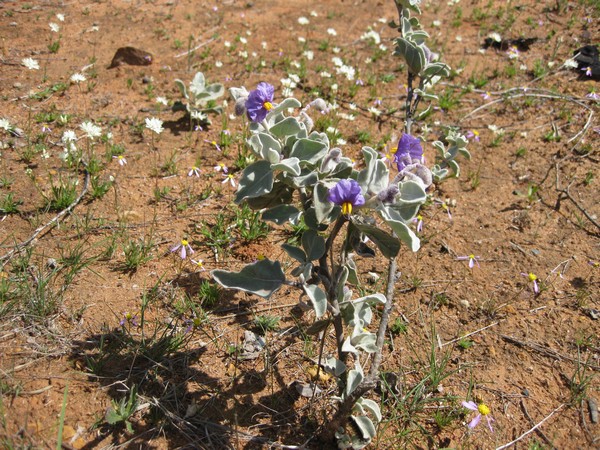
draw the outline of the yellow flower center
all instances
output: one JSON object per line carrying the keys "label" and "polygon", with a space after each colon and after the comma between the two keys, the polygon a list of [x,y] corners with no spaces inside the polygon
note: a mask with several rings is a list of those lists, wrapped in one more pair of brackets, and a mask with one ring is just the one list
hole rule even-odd
{"label": "yellow flower center", "polygon": [[262,254],[258,254],[257,256],[257,260],[264,260],[265,258],[266,257]]}
{"label": "yellow flower center", "polygon": [[482,403],[478,405],[478,412],[484,416],[490,414],[490,410],[488,406]]}
{"label": "yellow flower center", "polygon": [[212,145],[217,146],[216,140],[215,142],[214,139],[211,143]]}
{"label": "yellow flower center", "polygon": [[473,130],[473,134],[476,136],[479,136],[479,132],[477,130]]}
{"label": "yellow flower center", "polygon": [[531,273],[529,273],[528,276],[529,280],[533,282],[533,281],[537,280],[537,276],[535,274]]}
{"label": "yellow flower center", "polygon": [[181,243],[184,246],[186,246],[190,243],[187,240],[183,239],[182,238]]}
{"label": "yellow flower center", "polygon": [[345,202],[341,204],[342,210],[342,214],[346,215],[350,215],[352,212],[352,210],[353,206],[351,202]]}
{"label": "yellow flower center", "polygon": [[474,254],[470,254],[469,256],[469,260],[470,259],[474,260],[475,259],[475,255]]}
{"label": "yellow flower center", "polygon": [[273,107],[272,103],[268,101],[267,101],[263,103],[263,107],[268,111],[270,111]]}

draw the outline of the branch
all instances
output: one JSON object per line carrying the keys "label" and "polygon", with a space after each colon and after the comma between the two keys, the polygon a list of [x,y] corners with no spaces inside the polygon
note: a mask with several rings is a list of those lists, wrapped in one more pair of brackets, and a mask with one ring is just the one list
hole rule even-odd
{"label": "branch", "polygon": [[45,224],[37,228],[34,232],[28,239],[21,243],[16,245],[16,247],[0,258],[1,268],[3,268],[13,255],[29,245],[39,237],[40,237],[47,233],[53,226],[57,224],[60,219],[71,212],[79,202],[80,202],[87,192],[90,178],[90,174],[84,165],[85,176],[84,185],[82,190],[78,197],[66,208],[57,214],[55,217]]}
{"label": "branch", "polygon": [[529,430],[514,440],[508,443],[496,448],[496,450],[502,450],[512,446],[513,445],[524,438],[528,435],[533,432],[557,412],[565,406],[565,404],[561,404],[555,409],[547,416],[541,421]]}

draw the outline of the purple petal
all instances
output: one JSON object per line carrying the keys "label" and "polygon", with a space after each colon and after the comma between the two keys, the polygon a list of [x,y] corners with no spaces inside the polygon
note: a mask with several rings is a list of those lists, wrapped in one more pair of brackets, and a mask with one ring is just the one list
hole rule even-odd
{"label": "purple petal", "polygon": [[472,429],[476,427],[479,423],[483,415],[479,414],[468,424],[468,427]]}
{"label": "purple petal", "polygon": [[492,425],[491,423],[495,420],[492,417],[488,416],[486,416],[487,422],[488,422],[488,426],[491,432],[493,432],[494,431],[492,427]]}
{"label": "purple petal", "polygon": [[264,105],[265,102],[272,102],[274,93],[274,87],[268,83],[262,82],[258,84],[256,89],[250,92],[245,104],[247,114],[250,120],[254,122],[260,122],[265,119],[268,112]]}
{"label": "purple petal", "polygon": [[186,252],[186,246],[182,245],[181,248],[180,255],[181,259],[185,259],[187,255]]}
{"label": "purple petal", "polygon": [[181,246],[181,244],[175,244],[177,245],[173,245],[170,249],[170,252],[174,252],[178,250]]}
{"label": "purple petal", "polygon": [[401,171],[414,160],[421,161],[423,156],[423,150],[419,139],[408,134],[403,134],[399,141],[397,150],[395,154],[394,161],[397,165],[398,170]]}
{"label": "purple petal", "polygon": [[478,411],[478,407],[477,404],[472,401],[466,402],[467,401],[463,401],[462,404],[462,406],[466,408],[474,411]]}

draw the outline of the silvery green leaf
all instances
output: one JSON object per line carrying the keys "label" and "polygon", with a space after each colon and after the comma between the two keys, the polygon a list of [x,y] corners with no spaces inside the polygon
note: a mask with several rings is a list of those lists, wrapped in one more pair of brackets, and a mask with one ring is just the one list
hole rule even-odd
{"label": "silvery green leaf", "polygon": [[302,246],[306,253],[308,261],[312,261],[320,259],[325,253],[325,241],[322,237],[318,235],[316,231],[312,230],[308,230],[303,233],[301,240]]}
{"label": "silvery green leaf", "polygon": [[375,302],[383,304],[385,304],[387,300],[386,299],[385,295],[384,295],[380,293],[375,293],[377,294],[372,294],[358,298],[359,299],[352,300],[352,304],[358,304],[362,302],[374,303]]}
{"label": "silvery green leaf", "polygon": [[364,146],[362,150],[365,166],[365,168],[359,172],[357,177],[357,181],[362,188],[367,191],[375,172],[378,155],[376,151],[370,147]]}
{"label": "silvery green leaf", "polygon": [[269,129],[270,133],[271,133],[281,139],[290,136],[297,135],[303,128],[295,117],[288,117],[274,125]]}
{"label": "silvery green leaf", "polygon": [[421,71],[426,62],[424,51],[418,44],[410,41],[402,37],[396,38],[396,49],[394,53],[401,56],[405,59],[410,71],[415,75],[418,75]]}
{"label": "silvery green leaf", "polygon": [[374,353],[379,350],[376,344],[376,335],[372,333],[366,333],[366,332],[354,337],[351,340],[352,345],[368,353]]}
{"label": "silvery green leaf", "polygon": [[253,134],[248,141],[249,145],[255,153],[263,159],[272,163],[278,163],[280,160],[281,146],[279,142],[269,135],[265,133],[259,132],[260,133]]}
{"label": "silvery green leaf", "polygon": [[281,245],[282,249],[291,257],[296,260],[302,263],[308,262],[307,261],[307,257],[305,252],[301,248],[285,243]]}
{"label": "silvery green leaf", "polygon": [[361,397],[357,403],[360,403],[363,408],[371,412],[375,417],[378,423],[382,420],[382,416],[380,408],[377,402],[374,401],[370,399],[366,399],[362,397]]}
{"label": "silvery green leaf", "polygon": [[353,178],[352,174],[353,170],[353,163],[350,158],[342,157],[331,173],[331,178],[345,179],[349,178]]}
{"label": "silvery green leaf", "polygon": [[370,440],[376,436],[376,431],[375,427],[372,422],[368,417],[364,416],[351,416],[351,417],[359,429],[362,435],[363,439]]}
{"label": "silvery green leaf", "polygon": [[307,164],[313,165],[317,164],[327,153],[328,149],[327,145],[322,142],[307,138],[309,139],[300,139],[295,142],[290,153],[290,157],[297,157],[303,166]]}
{"label": "silvery green leaf", "polygon": [[448,77],[450,74],[450,67],[446,64],[439,62],[434,62],[427,65],[423,70],[421,74],[421,78],[431,78],[435,76],[442,77]]}
{"label": "silvery green leaf", "polygon": [[330,144],[329,138],[326,133],[322,133],[317,131],[312,131],[308,137],[308,139],[316,141],[321,142],[326,145],[329,150]]}
{"label": "silvery green leaf", "polygon": [[416,115],[414,120],[416,121],[420,121],[423,120],[430,115],[432,110],[432,106],[430,104],[427,108]]}
{"label": "silvery green leaf", "polygon": [[188,97],[187,91],[185,85],[182,80],[176,79],[174,81],[177,87],[179,88],[181,95],[187,99]]}
{"label": "silvery green leaf", "polygon": [[311,301],[317,318],[319,318],[323,316],[327,310],[327,297],[325,292],[320,288],[316,285],[312,285],[304,284],[303,287],[305,292]]}
{"label": "silvery green leaf", "polygon": [[386,258],[390,258],[394,257],[398,254],[400,247],[399,241],[395,237],[375,226],[360,223],[358,218],[353,215],[351,219],[354,226],[369,238],[379,249]]}
{"label": "silvery green leaf", "polygon": [[351,339],[352,338],[348,337],[344,340],[342,347],[342,352],[350,353],[354,354],[358,354],[358,350],[351,344]]}
{"label": "silvery green leaf", "polygon": [[289,222],[295,225],[298,221],[301,215],[301,211],[300,211],[295,207],[291,205],[286,204],[282,204],[266,210],[262,214],[262,220],[274,222],[278,225],[282,225]]}
{"label": "silvery green leaf", "polygon": [[274,183],[273,188],[269,193],[255,198],[247,198],[246,202],[252,209],[257,210],[268,208],[272,208],[279,205],[283,205],[291,203],[292,201],[293,192],[291,188],[283,183],[277,182],[279,183]]}
{"label": "silvery green leaf", "polygon": [[338,302],[342,302],[344,299],[345,293],[344,288],[346,285],[348,278],[349,274],[349,270],[346,266],[342,266],[342,271],[337,282],[337,286],[336,297],[338,300]]}
{"label": "silvery green leaf", "polygon": [[356,286],[360,285],[360,283],[357,274],[357,269],[355,261],[351,258],[349,258],[346,264],[346,268],[347,266],[349,272],[348,276],[348,280],[352,285]]}
{"label": "silvery green leaf", "polygon": [[236,289],[255,294],[265,298],[270,297],[285,281],[285,276],[278,261],[271,261],[267,258],[246,266],[239,272],[232,272],[218,269],[211,271],[211,276],[222,286],[226,288]]}
{"label": "silvery green leaf", "polygon": [[363,379],[364,375],[361,368],[360,370],[353,369],[349,371],[348,370],[348,374],[346,382],[345,393],[346,397],[350,396],[355,389],[359,386]]}
{"label": "silvery green leaf", "polygon": [[190,93],[196,96],[201,93],[205,90],[205,78],[202,72],[197,72],[194,77],[191,83],[190,84]]}
{"label": "silvery green leaf", "polygon": [[267,121],[270,121],[272,117],[290,108],[298,108],[302,105],[298,100],[292,97],[290,97],[285,99],[281,102],[273,107],[269,112],[267,116]]}
{"label": "silvery green leaf", "polygon": [[331,373],[337,377],[341,376],[347,369],[346,365],[340,360],[333,357],[329,357],[323,364],[326,369]]}
{"label": "silvery green leaf", "polygon": [[315,185],[318,181],[318,175],[315,171],[303,169],[301,172],[300,176],[293,177],[293,183],[296,188],[311,186]]}
{"label": "silvery green leaf", "polygon": [[234,102],[241,98],[247,98],[249,94],[245,87],[238,88],[236,87],[231,87],[230,89],[229,87],[229,92],[234,101]]}
{"label": "silvery green leaf", "polygon": [[405,204],[423,204],[427,199],[427,195],[421,184],[414,181],[404,181],[406,182],[401,182],[399,186],[400,190],[400,201]]}
{"label": "silvery green leaf", "polygon": [[315,209],[317,221],[321,223],[329,216],[335,205],[330,201],[328,200],[329,190],[323,183],[319,182],[315,187],[313,194],[313,205]]}
{"label": "silvery green leaf", "polygon": [[420,240],[415,234],[404,222],[399,213],[391,208],[385,207],[381,207],[379,210],[381,216],[393,230],[399,238],[409,246],[414,253],[420,248]]}
{"label": "silvery green leaf", "polygon": [[271,170],[271,164],[267,161],[258,161],[245,168],[239,181],[238,189],[236,193],[234,201],[237,204],[241,203],[244,199],[258,197],[268,194],[273,189],[273,173]]}
{"label": "silvery green leaf", "polygon": [[271,165],[271,170],[280,170],[289,173],[294,176],[300,175],[301,171],[299,162],[299,158],[292,157],[288,158],[282,160],[277,163]]}

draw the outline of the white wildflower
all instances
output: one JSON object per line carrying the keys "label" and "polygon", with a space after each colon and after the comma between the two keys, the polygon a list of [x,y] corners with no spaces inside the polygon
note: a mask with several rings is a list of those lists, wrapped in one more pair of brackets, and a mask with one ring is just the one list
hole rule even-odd
{"label": "white wildflower", "polygon": [[336,36],[337,34],[336,30],[333,28],[328,28],[327,31],[328,34],[332,36]]}
{"label": "white wildflower", "polygon": [[22,65],[26,67],[27,69],[32,70],[39,70],[40,68],[38,61],[32,58],[26,58],[22,59]]}
{"label": "white wildflower", "polygon": [[168,105],[168,101],[165,97],[159,96],[158,95],[155,99],[156,102],[165,106],[167,106]]}
{"label": "white wildflower", "polygon": [[58,13],[57,12],[56,17],[59,21],[64,22],[65,18],[64,14],[60,13]]}
{"label": "white wildflower", "polygon": [[369,106],[368,111],[376,117],[379,117],[381,115],[381,111],[374,107],[370,107]]}
{"label": "white wildflower", "polygon": [[0,129],[4,129],[5,131],[9,131],[13,128],[12,127],[10,123],[7,119],[3,118],[0,118]]}
{"label": "white wildflower", "polygon": [[321,71],[323,72],[320,72],[320,76],[323,78],[331,78],[332,76],[329,72],[325,71]]}
{"label": "white wildflower", "polygon": [[163,123],[160,119],[152,117],[153,118],[145,118],[145,121],[146,127],[157,134],[159,134],[164,130],[162,126],[164,124]]}
{"label": "white wildflower", "polygon": [[223,66],[223,62],[219,60],[218,59],[215,63],[215,67],[220,68]]}
{"label": "white wildflower", "polygon": [[333,47],[332,50],[333,53],[336,54],[340,53],[341,51],[342,50],[338,47]]}
{"label": "white wildflower", "polygon": [[101,136],[102,132],[102,128],[89,121],[85,122],[81,123],[80,128],[83,131],[87,138],[92,139],[96,138]]}
{"label": "white wildflower", "polygon": [[304,37],[300,36],[297,38],[298,42],[302,43],[306,43],[306,39]]}
{"label": "white wildflower", "polygon": [[361,36],[361,40],[372,40],[378,46],[381,42],[381,38],[379,34],[375,31],[371,29],[370,29]]}
{"label": "white wildflower", "polygon": [[310,61],[312,61],[314,58],[314,52],[310,50],[306,50],[308,51],[303,52],[303,55]]}
{"label": "white wildflower", "polygon": [[75,74],[71,75],[70,80],[72,83],[80,84],[78,83],[82,82],[86,81],[86,77],[83,74],[79,73],[74,73]]}
{"label": "white wildflower", "polygon": [[261,44],[261,48],[264,50],[268,49],[267,48],[267,43],[266,41],[262,41]]}
{"label": "white wildflower", "polygon": [[332,60],[332,61],[336,67],[340,67],[344,65],[344,64],[341,58],[337,57],[333,57]]}
{"label": "white wildflower", "polygon": [[60,29],[59,25],[53,22],[49,23],[50,30],[55,33],[59,33]]}
{"label": "white wildflower", "polygon": [[310,12],[310,15],[313,17],[317,17],[318,15],[318,13],[317,12],[313,10],[313,11]]}
{"label": "white wildflower", "polygon": [[440,27],[441,25],[441,21],[439,20],[435,20],[432,22],[432,26],[435,27]]}
{"label": "white wildflower", "polygon": [[245,37],[240,37],[239,40],[241,43],[245,45],[245,43],[246,45],[248,41],[247,40]]}
{"label": "white wildflower", "polygon": [[310,23],[309,19],[303,16],[302,16],[298,18],[298,23],[301,25],[306,25]]}

